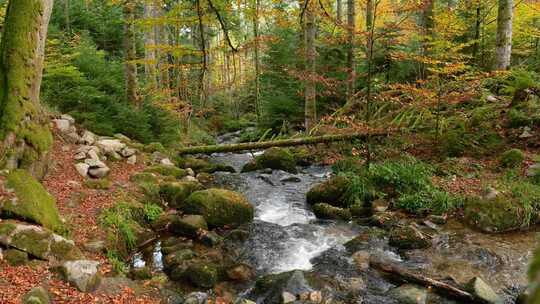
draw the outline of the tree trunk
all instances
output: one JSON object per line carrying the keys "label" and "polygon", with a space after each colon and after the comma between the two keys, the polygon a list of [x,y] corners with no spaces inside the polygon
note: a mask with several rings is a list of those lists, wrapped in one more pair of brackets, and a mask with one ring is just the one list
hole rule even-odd
{"label": "tree trunk", "polygon": [[347,34],[348,32],[347,41],[348,45],[347,52],[347,63],[348,73],[347,90],[346,95],[347,103],[351,103],[355,94],[356,80],[355,53],[355,35],[356,25],[355,18],[356,20],[355,0],[348,0],[347,9]]}
{"label": "tree trunk", "polygon": [[476,8],[476,18],[474,32],[474,41],[475,39],[473,46],[473,60],[476,60],[478,55],[480,39],[481,21],[482,16],[481,15],[481,4],[479,3]]}
{"label": "tree trunk", "polygon": [[499,0],[498,11],[497,25],[496,46],[496,55],[495,70],[507,70],[510,66],[511,61],[512,39],[513,11],[513,0]]}
{"label": "tree trunk", "polygon": [[255,105],[257,117],[258,121],[260,121],[262,113],[261,114],[260,95],[260,76],[259,41],[259,20],[260,0],[254,0],[254,8],[253,27],[255,44],[254,49],[254,54],[255,76]]}
{"label": "tree trunk", "polygon": [[147,85],[152,89],[157,89],[156,56],[156,26],[154,23],[156,22],[155,18],[157,17],[156,10],[156,3],[152,2],[145,2],[144,7],[144,18],[147,22],[151,23],[145,30],[144,36],[145,50],[145,74]]}
{"label": "tree trunk", "polygon": [[48,25],[53,5],[53,0],[11,0],[8,4],[0,47],[0,167],[9,169],[20,168],[27,168],[35,177],[42,178],[46,172],[47,161],[52,143],[52,138],[47,119],[40,104],[40,93],[45,47]]}
{"label": "tree trunk", "polygon": [[308,2],[305,13],[305,46],[306,68],[305,99],[305,127],[307,134],[311,131],[315,124],[317,114],[316,111],[316,85],[315,81],[316,69],[316,50],[315,46],[316,26],[316,0],[305,0]]}
{"label": "tree trunk", "polygon": [[136,60],[135,37],[134,23],[135,17],[135,4],[130,2],[126,2],[123,7],[125,25],[124,26],[124,33],[125,71],[126,93],[126,97],[130,103],[138,104],[138,94],[137,65],[132,61]]}
{"label": "tree trunk", "polygon": [[[182,148],[177,151],[179,155],[196,154],[206,154],[219,153],[236,152],[250,150],[259,150],[274,147],[284,147],[308,145],[354,140],[355,139],[362,140],[366,140],[367,136],[367,133],[354,133],[352,134],[330,135],[308,137],[261,142],[256,142],[233,144],[203,146],[199,146],[184,148]],[[381,132],[369,134],[372,136],[386,136],[388,133]]]}
{"label": "tree trunk", "polygon": [[342,23],[342,2],[341,0],[337,0],[336,3],[336,19],[338,23]]}

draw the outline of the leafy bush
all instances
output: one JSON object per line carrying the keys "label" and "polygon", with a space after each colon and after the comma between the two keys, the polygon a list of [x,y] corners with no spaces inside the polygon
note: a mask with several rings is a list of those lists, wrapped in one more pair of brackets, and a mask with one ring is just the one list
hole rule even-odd
{"label": "leafy bush", "polygon": [[517,149],[512,149],[505,152],[501,155],[500,162],[503,167],[510,168],[516,167],[520,165],[524,161],[525,157],[524,153],[521,150]]}
{"label": "leafy bush", "polygon": [[526,113],[521,110],[513,108],[508,111],[507,116],[508,120],[508,124],[510,128],[516,128],[530,125],[531,121],[531,119]]}
{"label": "leafy bush", "polygon": [[135,231],[138,225],[133,219],[129,203],[121,202],[110,208],[104,210],[100,216],[100,223],[109,230],[108,236],[114,251],[118,251],[119,250],[126,253],[136,247],[137,237]]}
{"label": "leafy bush", "polygon": [[146,203],[143,208],[145,219],[150,223],[154,222],[157,218],[158,219],[163,212],[163,209],[159,206],[155,204],[150,203]]}
{"label": "leafy bush", "polygon": [[398,198],[395,206],[415,214],[433,213],[438,214],[442,214],[457,207],[459,202],[459,199],[450,195],[449,193],[430,187],[431,189],[409,194],[405,194]]}

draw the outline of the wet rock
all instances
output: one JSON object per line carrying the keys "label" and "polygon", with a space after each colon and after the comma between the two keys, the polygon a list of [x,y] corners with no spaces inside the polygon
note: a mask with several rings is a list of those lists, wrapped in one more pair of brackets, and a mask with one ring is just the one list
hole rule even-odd
{"label": "wet rock", "polygon": [[413,285],[407,285],[403,285],[392,290],[391,293],[398,301],[401,304],[425,304],[427,300],[427,289]]}
{"label": "wet rock", "polygon": [[466,285],[466,289],[480,298],[487,303],[494,304],[502,304],[503,300],[496,294],[492,288],[479,277],[476,277],[470,280]]}
{"label": "wet rock", "polygon": [[426,248],[431,246],[431,240],[426,237],[419,229],[411,225],[403,227],[397,227],[392,230],[390,234],[389,240],[389,244],[400,249],[419,249]]}
{"label": "wet rock", "polygon": [[389,206],[389,202],[385,200],[381,199],[377,199],[379,200],[375,200],[372,204],[372,208],[374,212],[384,212],[388,210]]}
{"label": "wet rock", "polygon": [[99,284],[101,278],[98,270],[99,262],[95,261],[87,260],[77,260],[75,261],[68,261],[63,263],[60,267],[60,272],[68,282],[74,286],[79,290],[83,292],[89,292],[95,290]]}
{"label": "wet rock", "polygon": [[186,275],[188,280],[194,285],[198,287],[207,288],[212,288],[218,281],[218,271],[215,265],[209,264],[203,263],[205,264],[198,264],[190,265],[187,270]]}
{"label": "wet rock", "polygon": [[288,176],[290,177],[286,177],[280,180],[283,183],[300,183],[302,181],[299,177],[293,176]]}
{"label": "wet rock", "polygon": [[3,252],[3,257],[7,262],[9,265],[16,266],[25,265],[29,260],[28,253],[15,249],[8,249]]}
{"label": "wet rock", "polygon": [[215,232],[211,231],[203,231],[200,236],[200,241],[205,245],[210,247],[214,247],[220,244],[223,240],[223,238]]}
{"label": "wet rock", "polygon": [[346,207],[345,195],[351,182],[347,178],[340,176],[335,176],[324,182],[313,187],[307,194],[307,201],[309,205],[314,205],[318,203],[326,203],[338,207]]}
{"label": "wet rock", "polygon": [[196,182],[174,182],[172,183],[164,183],[160,185],[159,193],[161,198],[168,203],[170,207],[179,209],[182,208],[185,201],[192,193],[203,189],[203,187],[200,183]]}
{"label": "wet rock", "polygon": [[505,232],[519,229],[528,226],[530,222],[525,222],[524,211],[519,202],[514,201],[512,198],[502,194],[492,199],[486,199],[478,197],[470,197],[466,200],[464,210],[465,220],[471,225],[482,231],[494,233],[497,232]]}
{"label": "wet rock", "polygon": [[40,287],[35,287],[31,289],[28,293],[26,293],[23,297],[22,303],[25,304],[47,304],[51,303],[50,297],[48,292],[44,287],[38,286]]}
{"label": "wet rock", "polygon": [[372,215],[369,219],[368,223],[371,225],[379,227],[385,229],[391,229],[399,224],[399,220],[394,212],[390,212],[386,211],[388,212],[380,212]]}
{"label": "wet rock", "polygon": [[86,177],[88,173],[90,166],[88,164],[84,163],[78,163],[74,165],[77,171],[81,176]]}
{"label": "wet rock", "polygon": [[257,280],[253,291],[256,296],[264,298],[263,303],[282,303],[282,296],[284,292],[286,292],[294,296],[294,298],[301,294],[313,292],[314,290],[307,281],[302,271],[297,270],[278,274],[273,274],[262,277]]}
{"label": "wet rock", "polygon": [[208,227],[206,221],[203,216],[199,215],[187,215],[182,217],[176,216],[173,219],[169,227],[170,231],[174,233],[190,237],[196,237],[201,230],[208,230]]}
{"label": "wet rock", "polygon": [[208,296],[206,293],[200,292],[194,292],[187,295],[184,301],[184,304],[206,304],[207,302]]}
{"label": "wet rock", "polygon": [[267,168],[275,170],[282,170],[290,173],[297,174],[296,161],[293,154],[288,150],[274,147],[266,150],[262,155],[258,156],[251,162],[245,165],[241,172],[248,172],[257,170]]}
{"label": "wet rock", "polygon": [[352,258],[358,270],[360,270],[360,271],[369,269],[369,263],[371,255],[368,250],[362,250],[355,252],[352,256]]}
{"label": "wet rock", "polygon": [[180,250],[168,255],[163,259],[164,267],[168,269],[171,269],[181,264],[185,261],[190,260],[196,256],[194,252],[192,250],[188,249],[182,249]]}
{"label": "wet rock", "polygon": [[296,301],[297,297],[295,295],[285,291],[281,295],[281,303],[285,304],[290,303],[292,303]]}
{"label": "wet rock", "polygon": [[253,271],[250,266],[249,266],[245,264],[239,264],[230,268],[226,271],[228,278],[235,281],[246,282],[252,279],[254,275]]}
{"label": "wet rock", "polygon": [[446,224],[447,220],[447,217],[443,216],[435,215],[430,215],[425,219],[431,222],[440,225],[442,225]]}
{"label": "wet rock", "polygon": [[350,211],[346,209],[335,207],[325,203],[320,203],[313,205],[312,209],[316,217],[322,219],[342,220],[349,221],[352,217]]}
{"label": "wet rock", "polygon": [[226,226],[233,227],[253,221],[254,213],[254,208],[242,194],[228,190],[212,188],[207,190],[199,191],[192,193],[184,203],[182,209],[186,213],[202,215],[205,219],[210,227],[222,227]]}

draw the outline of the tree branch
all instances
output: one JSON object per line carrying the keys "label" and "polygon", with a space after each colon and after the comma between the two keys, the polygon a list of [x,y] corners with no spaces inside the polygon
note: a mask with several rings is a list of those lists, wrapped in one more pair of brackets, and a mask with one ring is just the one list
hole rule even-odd
{"label": "tree branch", "polygon": [[211,0],[208,0],[210,7],[215,13],[218,19],[225,36],[226,39],[229,46],[233,52],[238,52],[238,48],[234,47],[230,38],[228,29],[227,28],[223,18],[219,12],[220,11],[216,8]]}

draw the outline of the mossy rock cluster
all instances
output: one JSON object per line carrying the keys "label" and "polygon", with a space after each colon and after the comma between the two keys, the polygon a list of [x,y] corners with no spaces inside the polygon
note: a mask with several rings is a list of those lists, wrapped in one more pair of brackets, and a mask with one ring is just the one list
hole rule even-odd
{"label": "mossy rock cluster", "polygon": [[537,220],[537,215],[526,212],[520,204],[510,197],[504,195],[500,195],[492,199],[487,199],[479,197],[471,197],[466,200],[464,208],[464,213],[466,222],[476,228],[484,232],[495,233],[506,232],[526,228]]}
{"label": "mossy rock cluster", "polygon": [[219,278],[219,274],[218,269],[215,265],[208,263],[203,263],[199,264],[194,264],[189,266],[186,272],[186,276],[189,281],[194,285],[198,287],[206,288],[210,288],[214,287],[214,285],[218,283]]}
{"label": "mossy rock cluster", "polygon": [[242,172],[248,172],[267,168],[275,170],[282,170],[290,173],[297,174],[296,161],[295,157],[289,150],[275,147],[267,150],[261,155],[256,157],[254,160],[247,164],[243,167]]}
{"label": "mossy rock cluster", "polygon": [[411,226],[407,226],[403,227],[397,227],[393,229],[390,233],[389,240],[390,245],[404,250],[411,249],[418,249],[427,248],[431,246],[431,240],[427,238],[424,234],[417,229]]}
{"label": "mossy rock cluster", "polygon": [[508,168],[514,168],[520,166],[525,159],[525,155],[524,154],[521,150],[517,149],[512,149],[503,153],[500,158],[500,162],[503,167]]}
{"label": "mossy rock cluster", "polygon": [[178,167],[185,169],[191,168],[193,170],[198,173],[209,173],[209,174],[217,172],[228,172],[235,173],[236,171],[232,166],[216,163],[212,163],[208,161],[203,159],[193,158],[177,158],[175,161]]}
{"label": "mossy rock cluster", "polygon": [[182,209],[185,213],[202,215],[207,222],[210,228],[225,227],[234,227],[252,221],[254,216],[254,208],[242,194],[232,191],[214,188],[192,193],[184,203]]}
{"label": "mossy rock cluster", "polygon": [[186,170],[170,165],[155,165],[147,168],[144,172],[149,173],[153,173],[158,174],[162,176],[169,177],[173,177],[177,179],[178,179],[182,178],[188,175]]}
{"label": "mossy rock cluster", "polygon": [[173,218],[170,225],[170,229],[173,233],[183,235],[189,237],[197,237],[199,231],[204,230],[208,230],[208,226],[203,216],[199,215],[186,215],[182,217],[177,216]]}
{"label": "mossy rock cluster", "polygon": [[6,188],[13,190],[14,198],[0,202],[0,209],[3,216],[11,217],[37,223],[59,234],[66,234],[67,230],[61,219],[56,206],[56,202],[53,196],[49,194],[43,186],[26,170],[17,169],[10,172],[7,176]]}
{"label": "mossy rock cluster", "polygon": [[169,204],[170,207],[178,209],[182,208],[185,201],[193,192],[203,190],[203,186],[197,182],[174,182],[170,183],[164,183],[160,185],[159,192],[160,197]]}
{"label": "mossy rock cluster", "polygon": [[339,176],[335,176],[322,183],[316,185],[308,191],[307,196],[307,200],[308,204],[313,205],[320,203],[323,203],[331,205],[335,207],[345,208],[347,207],[346,194],[350,185],[350,181],[345,177]]}
{"label": "mossy rock cluster", "polygon": [[347,209],[332,206],[328,204],[324,203],[316,203],[312,208],[314,213],[316,217],[322,219],[339,220],[343,220],[348,221],[352,219],[351,212]]}

